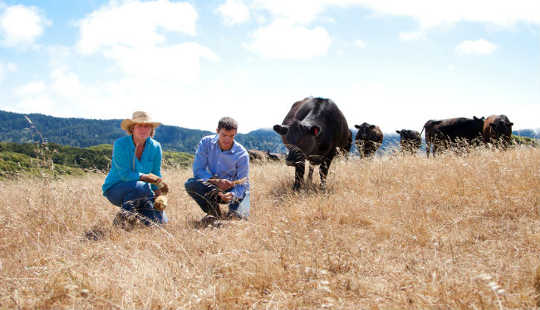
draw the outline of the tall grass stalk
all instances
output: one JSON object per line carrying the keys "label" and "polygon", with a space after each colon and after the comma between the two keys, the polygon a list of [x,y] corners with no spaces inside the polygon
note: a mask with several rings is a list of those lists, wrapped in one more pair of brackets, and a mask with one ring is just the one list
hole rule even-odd
{"label": "tall grass stalk", "polygon": [[540,216],[537,211],[540,185],[540,150],[520,147],[505,152],[479,150],[459,156],[447,154],[428,159],[424,155],[383,157],[370,160],[338,159],[332,163],[325,192],[318,190],[318,177],[312,186],[293,193],[294,169],[282,163],[270,163],[251,167],[251,216],[249,221],[231,221],[218,228],[200,228],[197,224],[204,214],[185,192],[183,182],[192,175],[190,169],[165,170],[164,179],[170,186],[168,213],[171,222],[164,227],[137,228],[129,232],[111,227],[117,209],[101,196],[102,173],[49,181],[29,179],[0,182],[0,291],[0,308],[111,309],[498,309],[531,309],[537,306],[540,241]]}

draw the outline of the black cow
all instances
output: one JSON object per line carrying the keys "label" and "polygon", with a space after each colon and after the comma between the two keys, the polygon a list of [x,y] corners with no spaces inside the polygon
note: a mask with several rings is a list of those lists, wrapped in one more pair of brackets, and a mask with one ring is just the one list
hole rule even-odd
{"label": "black cow", "polygon": [[369,124],[365,122],[360,125],[354,125],[358,130],[355,139],[356,145],[361,158],[368,158],[373,156],[377,150],[382,144],[383,140],[383,134],[381,130],[378,126]]}
{"label": "black cow", "polygon": [[403,129],[401,130],[396,130],[396,131],[400,136],[400,141],[401,151],[404,153],[415,154],[421,146],[421,135],[418,131],[412,130]]}
{"label": "black cow", "polygon": [[271,153],[267,150],[268,151],[262,151],[254,149],[249,149],[248,152],[250,160],[250,163],[264,163],[268,161],[279,161],[281,155],[277,153]]}
{"label": "black cow", "polygon": [[345,154],[349,152],[352,142],[352,135],[348,127],[346,119],[335,103],[329,99],[308,97],[293,104],[281,125],[276,125],[272,128],[282,136],[283,143],[290,150],[286,160],[287,165],[295,167],[295,181],[293,189],[297,190],[304,184],[305,162],[306,158],[310,164],[308,180],[312,180],[313,165],[320,165],[319,172],[321,180],[321,188],[325,189],[328,170],[332,160],[339,151]]}
{"label": "black cow", "polygon": [[483,127],[483,134],[484,142],[488,143],[492,143],[496,145],[500,146],[504,149],[511,143],[512,129],[513,124],[506,115],[490,115],[485,121]]}
{"label": "black cow", "polygon": [[282,154],[278,153],[271,153],[268,149],[266,152],[267,158],[268,160],[273,161],[279,161],[283,158]]}
{"label": "black cow", "polygon": [[266,162],[267,158],[265,152],[259,150],[253,149],[249,149],[248,152],[250,160],[250,163],[265,162]]}
{"label": "black cow", "polygon": [[474,116],[473,119],[465,118],[456,118],[441,120],[430,120],[425,123],[423,130],[425,129],[426,151],[428,158],[432,144],[433,146],[433,157],[441,149],[447,149],[451,147],[457,147],[462,143],[466,146],[477,144],[482,138],[482,133],[484,121],[484,117],[480,118]]}

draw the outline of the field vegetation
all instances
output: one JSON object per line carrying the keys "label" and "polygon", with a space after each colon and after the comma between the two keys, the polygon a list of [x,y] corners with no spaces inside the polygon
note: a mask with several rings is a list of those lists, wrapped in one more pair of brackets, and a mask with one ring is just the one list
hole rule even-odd
{"label": "field vegetation", "polygon": [[[36,176],[40,177],[45,175],[49,176],[78,175],[82,175],[86,172],[93,171],[106,172],[110,169],[112,154],[112,144],[104,144],[83,148],[65,146],[54,143],[41,144],[37,143],[24,143],[0,142],[0,178],[6,178]],[[163,168],[185,168],[191,165],[194,155],[189,153],[170,151],[163,151]]]}
{"label": "field vegetation", "polygon": [[204,214],[184,191],[183,182],[192,175],[188,168],[169,168],[163,173],[170,186],[168,213],[170,223],[162,227],[140,227],[128,232],[110,225],[117,211],[101,194],[104,173],[91,173],[54,179],[45,177],[0,181],[0,298],[0,309],[400,309],[533,309],[540,305],[540,178],[540,149],[519,146],[505,152],[483,149],[460,155],[446,154],[426,160],[425,154],[414,156],[382,156],[372,160],[338,159],[332,164],[326,192],[318,191],[318,177],[312,186],[298,192],[291,191],[294,171],[282,162],[251,166],[251,216],[249,221],[226,221],[219,227],[203,227],[198,223]]}

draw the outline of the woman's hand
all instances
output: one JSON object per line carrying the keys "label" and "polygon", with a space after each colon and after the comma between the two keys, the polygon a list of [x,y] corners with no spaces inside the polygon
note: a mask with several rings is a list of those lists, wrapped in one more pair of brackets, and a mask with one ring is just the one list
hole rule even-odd
{"label": "woman's hand", "polygon": [[162,181],[158,183],[157,184],[158,188],[161,194],[166,195],[169,191],[168,185],[164,182]]}
{"label": "woman's hand", "polygon": [[161,178],[160,177],[150,173],[151,174],[143,174],[140,176],[140,180],[144,182],[155,184],[161,182]]}

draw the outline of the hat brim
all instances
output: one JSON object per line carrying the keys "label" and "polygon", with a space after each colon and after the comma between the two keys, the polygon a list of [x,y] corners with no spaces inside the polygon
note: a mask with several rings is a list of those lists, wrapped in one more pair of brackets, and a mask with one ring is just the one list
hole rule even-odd
{"label": "hat brim", "polygon": [[159,122],[138,121],[134,121],[130,119],[124,119],[121,123],[121,128],[127,132],[129,132],[129,128],[134,125],[137,124],[149,124],[153,126],[153,128],[156,128],[162,124]]}

